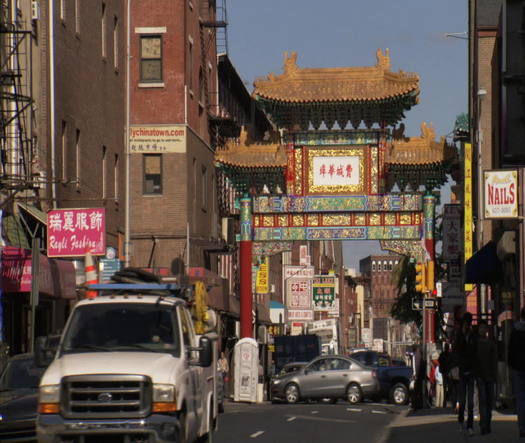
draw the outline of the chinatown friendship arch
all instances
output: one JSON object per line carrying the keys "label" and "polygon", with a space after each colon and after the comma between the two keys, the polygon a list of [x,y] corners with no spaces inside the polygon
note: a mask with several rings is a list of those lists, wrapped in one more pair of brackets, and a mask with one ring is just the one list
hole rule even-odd
{"label": "chinatown friendship arch", "polygon": [[[255,141],[243,130],[238,140],[229,142],[216,152],[220,199],[233,194],[240,197],[240,290],[241,337],[252,337],[252,255],[267,256],[291,249],[291,242],[301,240],[380,240],[381,248],[423,260],[427,251],[433,261],[435,200],[432,190],[444,184],[451,167],[457,160],[456,147],[447,144],[444,137],[437,141],[433,127],[422,122],[420,137],[404,137],[403,114],[419,102],[419,75],[402,71],[392,73],[389,52],[377,49],[375,66],[340,68],[302,68],[297,65],[297,53],[285,54],[282,75],[271,74],[255,81],[253,95],[278,130],[265,141]],[[426,335],[434,330],[434,313],[426,311]],[[419,192],[422,184],[425,191]]]}

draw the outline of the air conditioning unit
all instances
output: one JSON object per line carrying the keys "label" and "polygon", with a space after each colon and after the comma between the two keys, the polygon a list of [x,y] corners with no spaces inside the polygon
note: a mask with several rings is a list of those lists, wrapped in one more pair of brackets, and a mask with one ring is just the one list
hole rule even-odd
{"label": "air conditioning unit", "polygon": [[32,1],[31,4],[31,19],[34,20],[39,20],[40,12],[39,5],[38,1]]}
{"label": "air conditioning unit", "polygon": [[271,284],[270,287],[270,293],[275,293],[275,284]]}

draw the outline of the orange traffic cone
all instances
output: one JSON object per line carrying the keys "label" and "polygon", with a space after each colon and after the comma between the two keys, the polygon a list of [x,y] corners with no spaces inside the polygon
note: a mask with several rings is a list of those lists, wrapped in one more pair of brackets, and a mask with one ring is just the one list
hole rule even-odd
{"label": "orange traffic cone", "polygon": [[[96,269],[91,252],[87,250],[85,257],[85,286],[98,283],[98,281]],[[87,299],[92,299],[97,297],[97,291],[86,289],[86,293],[85,295]]]}

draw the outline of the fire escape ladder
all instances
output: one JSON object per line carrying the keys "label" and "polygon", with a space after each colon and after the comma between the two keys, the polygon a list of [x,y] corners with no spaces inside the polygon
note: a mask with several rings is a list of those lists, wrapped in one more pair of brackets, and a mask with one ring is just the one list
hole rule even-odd
{"label": "fire escape ladder", "polygon": [[0,160],[1,164],[0,179],[0,185],[5,189],[12,189],[31,188],[31,169],[33,149],[33,143],[31,135],[32,116],[31,77],[31,31],[26,30],[25,24],[20,20],[21,14],[18,9],[14,10],[16,2],[7,0],[0,0],[0,7],[0,150]]}

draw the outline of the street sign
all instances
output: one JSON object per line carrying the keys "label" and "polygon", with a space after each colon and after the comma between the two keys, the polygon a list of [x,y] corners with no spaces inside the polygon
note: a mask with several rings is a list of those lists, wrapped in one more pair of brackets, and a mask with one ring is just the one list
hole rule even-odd
{"label": "street sign", "polygon": [[419,298],[414,297],[413,299],[412,297],[412,309],[415,310],[422,310],[422,300]]}
{"label": "street sign", "polygon": [[435,298],[426,298],[428,299],[424,299],[424,308],[427,309],[436,309],[437,307],[437,303]]}

